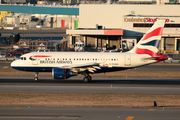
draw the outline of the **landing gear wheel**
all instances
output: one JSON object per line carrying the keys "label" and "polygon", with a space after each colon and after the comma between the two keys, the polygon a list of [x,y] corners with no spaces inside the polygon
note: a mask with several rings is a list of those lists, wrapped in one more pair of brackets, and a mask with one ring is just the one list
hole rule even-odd
{"label": "landing gear wheel", "polygon": [[93,80],[92,79],[92,77],[91,76],[87,76],[89,81]]}
{"label": "landing gear wheel", "polygon": [[40,73],[36,72],[35,71],[35,75],[34,80],[37,81],[38,81],[38,74]]}
{"label": "landing gear wheel", "polygon": [[38,81],[38,77],[35,77],[34,80],[37,81]]}
{"label": "landing gear wheel", "polygon": [[84,77],[83,80],[86,84],[89,80],[88,77]]}

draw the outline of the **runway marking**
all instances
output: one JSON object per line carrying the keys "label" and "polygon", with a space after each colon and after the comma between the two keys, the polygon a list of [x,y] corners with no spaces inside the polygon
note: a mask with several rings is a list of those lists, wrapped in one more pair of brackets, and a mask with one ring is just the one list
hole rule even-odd
{"label": "runway marking", "polygon": [[129,116],[125,119],[127,120],[131,120],[135,117],[133,116]]}
{"label": "runway marking", "polygon": [[3,68],[8,68],[8,66],[4,66]]}
{"label": "runway marking", "polygon": [[150,109],[147,111],[155,111],[155,109]]}
{"label": "runway marking", "polygon": [[15,109],[21,109],[21,107],[14,107],[16,108],[12,108]]}

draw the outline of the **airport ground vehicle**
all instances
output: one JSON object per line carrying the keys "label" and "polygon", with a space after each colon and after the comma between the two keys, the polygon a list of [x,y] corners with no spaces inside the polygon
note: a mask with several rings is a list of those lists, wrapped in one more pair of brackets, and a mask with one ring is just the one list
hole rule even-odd
{"label": "airport ground vehicle", "polygon": [[6,55],[11,56],[15,56],[17,54],[25,54],[30,52],[30,49],[28,48],[20,48],[16,49],[12,51],[11,51]]}
{"label": "airport ground vehicle", "polygon": [[32,52],[21,56],[20,59],[15,61],[11,63],[12,68],[19,70],[35,72],[35,76],[34,80],[38,81],[38,73],[41,72],[52,72],[52,75],[54,79],[66,79],[73,76],[77,76],[79,73],[85,76],[82,81],[87,82],[92,80],[90,74],[92,74],[106,72],[120,71],[123,70],[130,69],[146,65],[153,63],[162,61],[167,59],[167,56],[157,54],[159,45],[163,31],[165,20],[158,20],[148,31],[138,43],[134,48],[127,52]]}

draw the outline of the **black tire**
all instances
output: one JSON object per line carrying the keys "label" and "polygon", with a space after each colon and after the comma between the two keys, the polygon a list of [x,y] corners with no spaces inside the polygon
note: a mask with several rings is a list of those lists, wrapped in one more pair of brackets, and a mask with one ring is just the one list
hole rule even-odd
{"label": "black tire", "polygon": [[83,80],[86,84],[89,80],[88,77],[84,77]]}
{"label": "black tire", "polygon": [[92,77],[91,76],[87,76],[89,81],[93,80],[92,79]]}
{"label": "black tire", "polygon": [[35,77],[34,80],[37,81],[38,81],[38,77]]}

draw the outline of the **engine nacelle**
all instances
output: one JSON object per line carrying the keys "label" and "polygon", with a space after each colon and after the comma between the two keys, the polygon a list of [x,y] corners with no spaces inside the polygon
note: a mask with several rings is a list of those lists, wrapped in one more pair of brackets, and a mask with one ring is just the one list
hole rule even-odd
{"label": "engine nacelle", "polygon": [[79,74],[77,73],[73,73],[70,69],[66,69],[54,68],[52,71],[52,75],[54,79],[66,79],[72,76],[76,76]]}

